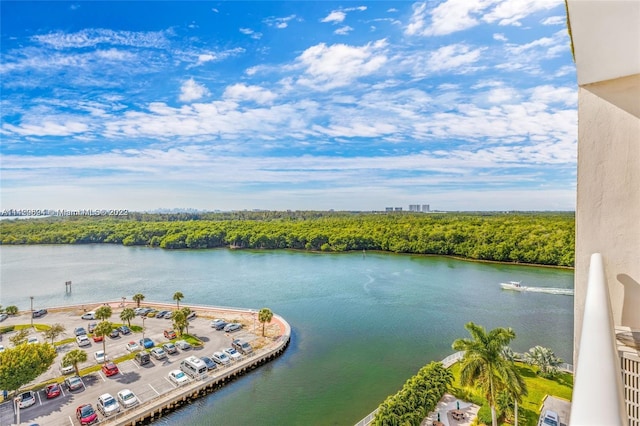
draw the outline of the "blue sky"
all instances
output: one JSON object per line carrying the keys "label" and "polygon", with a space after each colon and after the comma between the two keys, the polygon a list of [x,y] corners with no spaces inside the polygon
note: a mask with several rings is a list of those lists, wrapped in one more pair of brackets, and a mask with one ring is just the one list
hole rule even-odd
{"label": "blue sky", "polygon": [[134,2],[1,2],[1,209],[110,209],[151,210],[159,208],[313,210],[382,210],[386,207],[425,203],[438,210],[574,210],[575,202],[577,119],[577,86],[562,0],[450,0],[420,2],[386,1]]}

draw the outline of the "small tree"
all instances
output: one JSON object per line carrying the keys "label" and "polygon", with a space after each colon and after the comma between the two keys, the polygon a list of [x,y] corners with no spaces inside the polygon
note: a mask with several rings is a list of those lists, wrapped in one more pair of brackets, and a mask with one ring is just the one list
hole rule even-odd
{"label": "small tree", "polygon": [[64,356],[62,361],[62,365],[65,366],[73,365],[77,375],[79,376],[80,374],[78,365],[87,361],[87,354],[84,350],[78,349],[73,349]]}
{"label": "small tree", "polygon": [[179,292],[174,293],[173,298],[177,303],[177,309],[180,309],[180,305],[179,304],[182,299],[184,299],[184,294],[178,291]]}
{"label": "small tree", "polygon": [[108,319],[112,316],[112,309],[109,305],[105,305],[100,307],[95,311],[95,318],[99,320],[104,321]]}
{"label": "small tree", "polygon": [[266,308],[262,308],[259,312],[258,315],[258,319],[261,324],[262,322],[262,335],[264,338],[265,334],[265,329],[266,323],[270,323],[273,317],[273,313],[270,309]]}
{"label": "small tree", "polygon": [[138,293],[131,298],[137,303],[137,307],[139,308],[141,303],[145,298],[144,294]]}
{"label": "small tree", "polygon": [[54,340],[66,330],[64,326],[58,323],[55,323],[47,330],[43,332],[44,337],[47,339],[51,339],[51,344],[53,345]]}
{"label": "small tree", "polygon": [[14,305],[10,305],[5,309],[5,313],[8,315],[15,315],[19,312],[18,307]]}
{"label": "small tree", "polygon": [[558,372],[558,367],[562,364],[562,360],[556,356],[552,350],[548,348],[540,346],[535,346],[528,351],[524,356],[525,362],[532,365],[536,365],[539,369],[538,373],[543,377],[548,378],[555,376]]}
{"label": "small tree", "polygon": [[112,323],[105,320],[98,323],[95,329],[94,330],[94,335],[100,336],[104,336],[102,341],[103,345],[103,350],[106,355],[106,336],[113,330],[114,326]]}
{"label": "small tree", "polygon": [[38,343],[34,344],[20,344],[13,348],[8,348],[0,353],[0,388],[10,391],[17,391],[22,386],[31,382],[48,369],[54,361],[57,354],[55,348],[51,345],[47,343]]}
{"label": "small tree", "polygon": [[187,326],[188,322],[186,318],[186,316],[183,310],[177,310],[173,313],[172,317],[174,329],[177,331],[180,336],[184,333],[183,332]]}
{"label": "small tree", "polygon": [[9,339],[13,344],[16,347],[26,342],[29,331],[26,329],[21,329],[16,332],[16,334]]}
{"label": "small tree", "polygon": [[125,321],[128,323],[129,327],[131,326],[130,321],[135,318],[135,313],[133,309],[131,308],[124,308],[120,314],[120,318],[123,322]]}

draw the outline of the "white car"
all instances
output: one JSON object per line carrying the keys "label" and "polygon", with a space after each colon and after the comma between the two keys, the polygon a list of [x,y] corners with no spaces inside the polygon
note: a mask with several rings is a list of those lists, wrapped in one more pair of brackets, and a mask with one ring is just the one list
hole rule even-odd
{"label": "white car", "polygon": [[241,359],[242,357],[242,355],[237,351],[233,348],[230,347],[228,348],[223,349],[223,351],[231,360],[236,361]]}
{"label": "white car", "polygon": [[169,373],[169,379],[177,386],[181,386],[189,382],[188,376],[182,371],[180,370],[174,370]]}
{"label": "white car", "polygon": [[167,358],[167,355],[165,351],[160,347],[154,347],[150,352],[151,356],[158,360],[162,359]]}
{"label": "white car", "polygon": [[136,395],[132,391],[128,389],[124,389],[117,393],[117,398],[122,406],[126,408],[129,408],[138,404],[139,401]]}
{"label": "white car", "polygon": [[187,341],[183,340],[179,340],[175,342],[175,346],[184,351],[184,350],[188,350],[192,348],[192,347]]}
{"label": "white car", "polygon": [[215,362],[222,365],[226,365],[230,363],[231,359],[225,353],[220,351],[217,351],[213,353],[212,358]]}
{"label": "white car", "polygon": [[91,311],[84,314],[83,314],[81,318],[87,320],[94,320],[95,318],[95,312],[93,311]]}
{"label": "white car", "polygon": [[107,361],[107,357],[104,351],[100,350],[94,353],[94,357],[97,363],[100,364],[105,363],[103,362]]}
{"label": "white car", "polygon": [[106,417],[120,412],[120,407],[118,403],[114,397],[110,393],[105,393],[98,398],[97,407],[98,411],[99,411]]}
{"label": "white car", "polygon": [[25,408],[33,405],[36,403],[35,394],[33,391],[29,391],[22,393],[18,398],[18,403],[20,408]]}
{"label": "white car", "polygon": [[79,347],[82,347],[91,345],[91,342],[87,335],[80,335],[76,337],[76,340]]}
{"label": "white car", "polygon": [[141,350],[140,346],[135,341],[131,341],[126,344],[126,350],[130,352],[134,352],[139,351]]}
{"label": "white car", "polygon": [[4,351],[5,349],[5,347],[4,346],[0,344],[0,353]]}

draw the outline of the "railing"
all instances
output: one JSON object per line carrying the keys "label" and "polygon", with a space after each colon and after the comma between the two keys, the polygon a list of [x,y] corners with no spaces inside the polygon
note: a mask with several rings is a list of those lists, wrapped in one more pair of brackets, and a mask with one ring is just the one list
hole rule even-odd
{"label": "railing", "polygon": [[579,351],[577,357],[570,425],[628,425],[624,399],[622,393],[621,372],[616,344],[609,292],[606,280],[602,255],[597,253],[591,255]]}

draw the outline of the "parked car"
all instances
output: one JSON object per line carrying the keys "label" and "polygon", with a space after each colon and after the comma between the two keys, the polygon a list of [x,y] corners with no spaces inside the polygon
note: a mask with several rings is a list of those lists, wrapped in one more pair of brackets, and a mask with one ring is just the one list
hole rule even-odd
{"label": "parked car", "polygon": [[547,410],[540,416],[538,425],[541,426],[559,426],[560,422],[558,414],[554,411],[550,410]]}
{"label": "parked car", "polygon": [[224,365],[230,364],[231,360],[226,354],[220,351],[217,351],[213,353],[212,358],[215,362],[219,364]]}
{"label": "parked car", "polygon": [[169,354],[174,354],[178,352],[177,348],[174,343],[169,342],[164,344],[163,344],[162,348]]}
{"label": "parked car", "polygon": [[195,311],[191,311],[186,317],[187,320],[190,320],[196,318],[197,314]]}
{"label": "parked car", "polygon": [[215,319],[210,322],[211,327],[217,330],[222,330],[228,323],[225,321],[221,319]]}
{"label": "parked car", "polygon": [[187,376],[183,371],[179,370],[174,370],[169,373],[169,379],[177,386],[181,386],[188,383],[189,381],[188,377]]}
{"label": "parked car", "polygon": [[126,350],[130,352],[133,352],[141,350],[140,346],[134,341],[129,341],[126,346]]}
{"label": "parked car", "polygon": [[232,332],[240,330],[242,328],[242,324],[236,323],[230,323],[226,325],[223,330],[226,332]]}
{"label": "parked car", "polygon": [[175,342],[176,347],[183,351],[190,350],[192,347],[187,341],[183,340],[179,340]]}
{"label": "parked car", "polygon": [[59,384],[55,383],[46,386],[45,390],[46,398],[49,399],[55,398],[61,394],[61,388]]}
{"label": "parked car", "polygon": [[159,311],[156,315],[156,318],[163,318],[166,314],[170,312],[171,311],[165,310],[161,310],[163,311]]}
{"label": "parked car", "polygon": [[152,356],[156,359],[158,360],[162,359],[167,358],[167,354],[162,347],[156,347],[151,349],[150,354]]}
{"label": "parked car", "polygon": [[177,338],[177,336],[174,330],[164,330],[164,337],[170,340],[173,339]]}
{"label": "parked car", "polygon": [[94,323],[89,323],[88,327],[87,329],[89,333],[93,333],[96,327],[97,327],[97,323],[93,322]]}
{"label": "parked car", "polygon": [[45,309],[41,309],[33,311],[32,316],[34,318],[38,318],[43,316],[47,314],[49,312]]}
{"label": "parked car", "polygon": [[105,393],[98,397],[97,405],[97,409],[106,417],[120,412],[120,407],[116,399],[109,393]]}
{"label": "parked car", "polygon": [[100,342],[102,342],[104,340],[104,336],[95,334],[93,336],[93,341],[97,343]]}
{"label": "parked car", "polygon": [[104,351],[103,350],[99,350],[94,353],[94,358],[98,364],[100,364],[104,363],[107,359],[107,357]]}
{"label": "parked car", "polygon": [[165,319],[171,319],[173,315],[173,312],[171,311],[167,312],[163,317]]}
{"label": "parked car", "polygon": [[35,404],[36,403],[35,394],[33,391],[26,391],[19,395],[18,400],[18,404],[20,408],[26,408],[31,406]]}
{"label": "parked car", "polygon": [[154,346],[154,342],[150,338],[146,337],[142,339],[140,339],[139,344],[146,349],[149,349],[153,347]]}
{"label": "parked car", "polygon": [[105,376],[109,377],[115,375],[119,373],[119,370],[116,364],[112,362],[108,362],[103,365],[101,369]]}
{"label": "parked car", "polygon": [[60,366],[60,370],[63,375],[71,374],[71,373],[75,372],[75,369],[73,365],[70,365],[72,364],[65,366],[61,361]]}
{"label": "parked car", "polygon": [[6,320],[8,318],[8,314],[4,313],[0,313],[0,322]]}
{"label": "parked car", "polygon": [[93,311],[89,311],[91,312],[84,313],[81,317],[82,319],[89,320],[95,320],[95,312]]}
{"label": "parked car", "polygon": [[253,352],[251,345],[247,342],[241,339],[236,339],[232,341],[232,347],[242,354],[247,355]]}
{"label": "parked car", "polygon": [[145,316],[149,318],[155,317],[156,315],[159,311],[154,309],[148,311]]}
{"label": "parked car", "polygon": [[109,335],[112,338],[118,338],[120,336],[120,332],[119,329],[115,328],[117,329],[112,329],[112,330]]}
{"label": "parked car", "polygon": [[76,327],[74,330],[74,335],[77,336],[82,335],[86,335],[87,333],[87,331],[82,327]]}
{"label": "parked car", "polygon": [[78,390],[84,388],[84,384],[79,376],[73,376],[65,379],[64,383],[67,388],[69,391],[73,391]]}
{"label": "parked car", "polygon": [[199,358],[204,362],[207,367],[208,370],[212,370],[217,368],[217,364],[210,358],[206,356],[203,356]]}
{"label": "parked car", "polygon": [[131,329],[127,326],[125,325],[123,325],[119,327],[119,330],[122,335],[127,335],[131,333]]}
{"label": "parked car", "polygon": [[238,351],[231,347],[223,349],[223,352],[233,361],[241,360],[242,356]]}
{"label": "parked car", "polygon": [[77,408],[76,412],[76,416],[79,421],[81,425],[90,425],[98,422],[98,417],[91,404],[83,404]]}
{"label": "parked car", "polygon": [[30,336],[29,338],[28,336],[27,342],[28,344],[32,344],[39,343],[38,338],[35,336]]}
{"label": "parked car", "polygon": [[5,349],[5,348],[1,343],[0,345],[0,353],[4,351]]}
{"label": "parked car", "polygon": [[149,353],[145,351],[140,351],[136,353],[135,358],[136,362],[140,365],[145,365],[151,361]]}
{"label": "parked car", "polygon": [[78,335],[76,338],[77,343],[79,347],[89,346],[91,345],[91,341],[89,339],[86,334],[81,334],[83,335]]}
{"label": "parked car", "polygon": [[126,408],[132,407],[140,403],[137,397],[132,391],[128,389],[124,389],[117,393],[117,398],[122,406]]}

